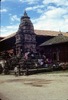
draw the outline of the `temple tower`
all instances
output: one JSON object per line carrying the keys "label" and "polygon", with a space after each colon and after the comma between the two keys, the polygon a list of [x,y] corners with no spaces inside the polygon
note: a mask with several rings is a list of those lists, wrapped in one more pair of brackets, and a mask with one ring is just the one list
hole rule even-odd
{"label": "temple tower", "polygon": [[27,51],[37,52],[36,51],[36,34],[34,32],[34,28],[32,23],[30,19],[30,16],[29,18],[27,14],[25,10],[23,17],[22,15],[21,20],[19,27],[19,28],[16,34],[16,54],[18,55]]}

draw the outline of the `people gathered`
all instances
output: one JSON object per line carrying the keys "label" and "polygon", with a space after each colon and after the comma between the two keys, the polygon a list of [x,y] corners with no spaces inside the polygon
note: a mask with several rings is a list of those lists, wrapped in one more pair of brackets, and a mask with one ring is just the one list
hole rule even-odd
{"label": "people gathered", "polygon": [[[20,75],[20,73],[23,68],[25,69],[28,71],[27,69],[29,69],[32,68],[33,69],[33,68],[42,68],[42,67],[47,67],[48,66],[49,60],[44,53],[43,55],[39,54],[39,53],[33,53],[33,52],[30,52],[28,51],[23,54],[22,57],[19,59],[19,58],[17,58],[18,60],[16,60],[17,61],[16,64],[14,64],[15,62],[14,62],[15,60],[13,60],[11,59],[10,63],[11,62],[11,67],[14,67],[14,72],[16,77],[17,76]],[[22,65],[20,64],[20,62],[23,57],[23,63],[24,65]],[[8,71],[8,69],[5,70]],[[15,58],[16,59],[16,57]],[[6,66],[8,68],[7,66]],[[19,56],[18,56],[19,57]],[[13,65],[12,64],[13,64]],[[20,66],[21,65],[21,66]],[[5,67],[4,67],[5,68]],[[10,68],[11,69],[11,68]]]}

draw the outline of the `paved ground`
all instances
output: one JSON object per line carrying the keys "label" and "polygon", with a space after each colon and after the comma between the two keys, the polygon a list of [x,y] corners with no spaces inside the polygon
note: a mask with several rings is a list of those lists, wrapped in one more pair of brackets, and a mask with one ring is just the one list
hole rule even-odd
{"label": "paved ground", "polygon": [[3,100],[68,100],[68,73],[66,72],[57,72],[55,73],[51,73],[39,74],[27,76],[22,76],[16,77],[12,75],[0,75],[0,98]]}

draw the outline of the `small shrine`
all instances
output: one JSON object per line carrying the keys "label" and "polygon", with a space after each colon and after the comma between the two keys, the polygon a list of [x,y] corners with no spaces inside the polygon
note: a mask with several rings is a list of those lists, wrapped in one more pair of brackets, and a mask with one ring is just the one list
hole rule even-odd
{"label": "small shrine", "polygon": [[34,32],[34,28],[29,16],[27,14],[25,10],[23,17],[22,15],[21,20],[18,31],[17,32],[15,37],[16,39],[16,44],[15,42],[16,48],[16,55],[19,55],[25,52],[29,51],[36,52],[36,34]]}

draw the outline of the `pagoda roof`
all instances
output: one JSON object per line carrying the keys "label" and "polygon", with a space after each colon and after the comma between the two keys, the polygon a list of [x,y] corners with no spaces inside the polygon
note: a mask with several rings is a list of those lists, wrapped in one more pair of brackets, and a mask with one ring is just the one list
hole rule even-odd
{"label": "pagoda roof", "polygon": [[46,41],[39,46],[47,46],[57,44],[68,42],[68,37],[63,35],[64,34],[59,34],[58,36],[52,37],[54,38],[47,40],[49,41]]}
{"label": "pagoda roof", "polygon": [[[46,30],[35,30],[35,33],[38,35],[51,36],[58,36],[59,33],[60,35],[60,31],[56,31]],[[61,33],[65,36],[68,36],[68,32],[63,32]]]}

